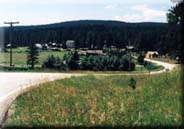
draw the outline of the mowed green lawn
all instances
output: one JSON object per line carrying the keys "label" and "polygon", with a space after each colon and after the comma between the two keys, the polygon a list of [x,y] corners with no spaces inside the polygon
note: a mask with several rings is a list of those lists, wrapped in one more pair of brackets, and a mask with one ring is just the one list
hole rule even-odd
{"label": "mowed green lawn", "polygon": [[[23,66],[27,65],[27,48],[25,47],[18,47],[20,48],[13,49],[13,64],[16,66]],[[39,60],[38,66],[41,66],[43,62],[47,59],[49,55],[60,56],[58,57],[63,57],[63,56],[65,52],[63,51],[60,52],[56,51],[43,51],[39,53],[39,57],[37,58],[39,58],[38,62]],[[9,52],[5,52],[7,53],[0,53],[0,64],[7,64],[7,65],[9,64],[9,60],[10,56]]]}
{"label": "mowed green lawn", "polygon": [[16,126],[81,126],[95,126],[99,125],[104,126],[174,126],[182,124],[182,104],[184,104],[182,100],[182,79],[179,70],[176,70],[169,74],[165,74],[150,76],[133,76],[137,83],[136,89],[134,91],[128,84],[131,76],[93,76],[91,75],[83,77],[73,77],[69,79],[59,80],[43,84],[36,88],[18,97],[9,110],[13,113],[5,123],[5,127]]}

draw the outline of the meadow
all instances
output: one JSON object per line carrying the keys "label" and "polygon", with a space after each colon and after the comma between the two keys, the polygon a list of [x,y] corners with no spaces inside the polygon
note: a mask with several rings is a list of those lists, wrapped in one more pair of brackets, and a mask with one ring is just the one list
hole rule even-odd
{"label": "meadow", "polygon": [[[177,69],[170,73],[164,73],[159,75],[149,76],[132,76],[114,75],[105,76],[91,75],[80,77],[73,77],[69,79],[59,80],[39,85],[39,87],[31,90],[18,97],[11,107],[10,109],[11,115],[5,123],[5,127],[24,126],[32,127],[33,126],[52,126],[56,127],[61,126],[99,126],[124,126],[128,127],[133,126],[178,126],[182,124],[182,104],[184,104],[182,98],[182,83],[181,72]],[[130,85],[130,79],[132,78],[136,79],[136,89],[133,89]]]}
{"label": "meadow", "polygon": [[[13,50],[13,63],[15,66],[24,67],[27,65],[27,47],[19,47],[14,49]],[[64,51],[59,52],[57,51],[41,51],[39,54],[38,60],[39,58],[37,66],[40,67],[42,65],[43,61],[45,61],[49,55],[52,55],[62,57],[64,55]],[[9,60],[10,56],[9,51],[8,49],[7,52],[0,53],[0,64],[10,65],[9,64]]]}

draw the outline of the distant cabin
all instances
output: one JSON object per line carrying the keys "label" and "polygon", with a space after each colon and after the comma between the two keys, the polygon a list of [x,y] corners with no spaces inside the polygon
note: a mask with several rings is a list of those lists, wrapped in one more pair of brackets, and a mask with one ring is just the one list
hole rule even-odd
{"label": "distant cabin", "polygon": [[57,45],[58,48],[63,48],[63,44],[59,43]]}
{"label": "distant cabin", "polygon": [[148,51],[145,56],[145,57],[150,59],[155,58],[159,56],[159,53],[156,51]]}
{"label": "distant cabin", "polygon": [[131,45],[127,46],[126,45],[126,50],[129,51],[134,50],[134,46],[129,46]]}
{"label": "distant cabin", "polygon": [[53,47],[57,47],[57,44],[56,43],[52,43],[51,46]]}
{"label": "distant cabin", "polygon": [[11,44],[7,44],[6,47],[9,48],[11,47]]}
{"label": "distant cabin", "polygon": [[117,49],[117,47],[112,45],[111,44],[110,49]]}
{"label": "distant cabin", "polygon": [[34,45],[39,49],[42,49],[42,45],[37,43],[37,44]]}
{"label": "distant cabin", "polygon": [[48,44],[46,43],[42,45],[42,49],[44,50],[48,50],[49,48]]}
{"label": "distant cabin", "polygon": [[67,40],[66,43],[66,47],[68,48],[72,48],[70,49],[75,48],[75,41],[73,40]]}
{"label": "distant cabin", "polygon": [[92,55],[106,55],[105,52],[104,54],[102,50],[88,50],[86,51],[79,51],[79,55],[89,55],[87,56]]}

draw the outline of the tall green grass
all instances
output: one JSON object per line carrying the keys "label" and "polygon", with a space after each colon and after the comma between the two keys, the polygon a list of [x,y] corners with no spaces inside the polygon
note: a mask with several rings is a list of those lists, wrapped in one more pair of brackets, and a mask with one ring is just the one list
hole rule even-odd
{"label": "tall green grass", "polygon": [[[181,81],[182,79],[179,70],[177,70],[170,73],[160,75],[150,76],[93,76],[91,75],[83,77],[73,77],[69,79],[59,80],[43,84],[39,87],[28,92],[18,97],[11,108],[12,114],[10,118],[6,121],[5,126],[63,126],[96,126],[98,125],[105,126],[173,126],[182,125],[182,105],[184,101],[182,99],[182,90]],[[133,77],[137,83],[135,91],[128,85],[129,81]]]}

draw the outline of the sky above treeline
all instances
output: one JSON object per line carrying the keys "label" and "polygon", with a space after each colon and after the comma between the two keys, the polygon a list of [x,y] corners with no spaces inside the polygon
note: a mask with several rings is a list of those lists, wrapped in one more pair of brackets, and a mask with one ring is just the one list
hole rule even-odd
{"label": "sky above treeline", "polygon": [[115,20],[129,22],[167,22],[166,14],[173,4],[170,0],[0,0],[0,20],[1,18],[0,26],[4,26],[4,21],[20,21],[20,25],[31,25],[44,24],[55,23],[74,20]]}

